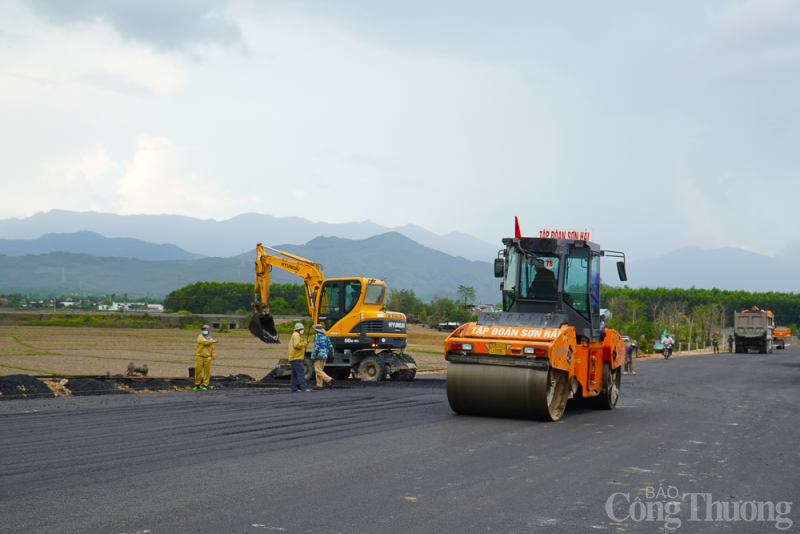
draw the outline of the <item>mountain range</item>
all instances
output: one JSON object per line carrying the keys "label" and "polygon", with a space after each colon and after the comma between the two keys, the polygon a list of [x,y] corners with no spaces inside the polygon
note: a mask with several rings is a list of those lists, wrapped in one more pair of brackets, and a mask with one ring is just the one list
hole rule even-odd
{"label": "mountain range", "polygon": [[[454,296],[458,285],[474,286],[481,301],[494,302],[499,299],[499,281],[493,278],[489,261],[496,256],[495,247],[465,234],[436,235],[412,224],[401,228],[406,232],[388,232],[357,238],[315,236],[303,241],[318,228],[353,234],[368,234],[383,228],[370,222],[331,225],[299,219],[246,214],[224,222],[176,216],[121,216],[105,214],[52,211],[25,219],[0,221],[0,237],[17,239],[0,239],[0,293],[12,288],[80,289],[96,292],[122,292],[161,295],[193,281],[251,281],[256,235],[276,235],[281,227],[305,245],[287,240],[276,248],[322,263],[328,277],[361,276],[385,278],[390,287],[413,289],[420,297]],[[774,257],[733,248],[705,249],[688,247],[646,260],[628,259],[629,287],[704,288],[755,291],[800,292],[800,241],[794,241]],[[35,235],[44,228],[65,230],[106,224],[102,232],[150,235],[159,230],[174,237],[193,236],[186,242],[205,249],[221,248],[228,251],[240,246],[239,251],[226,258],[206,257],[171,243],[158,244],[134,237],[107,237],[88,230],[61,234],[49,233],[28,240],[17,236]],[[426,239],[442,246],[473,250],[473,255],[486,257],[486,261],[472,261],[417,242]],[[612,262],[603,262],[604,283],[619,285]],[[298,282],[297,277],[277,270],[273,272],[275,282]],[[275,231],[261,231],[270,224]]]}
{"label": "mountain range", "polygon": [[303,244],[319,236],[333,236],[347,239],[358,240],[395,231],[429,248],[471,260],[492,261],[501,247],[501,243],[491,244],[464,233],[455,232],[445,235],[439,235],[413,224],[391,229],[369,221],[335,224],[315,222],[299,217],[286,217],[280,218],[265,214],[247,213],[222,221],[175,215],[119,215],[106,213],[51,210],[20,219],[15,218],[0,220],[0,238],[11,240],[25,240],[36,239],[50,233],[72,233],[84,231],[97,232],[108,238],[134,238],[156,244],[173,244],[191,253],[205,256],[228,257],[253,249],[258,242],[271,246],[288,243],[298,245]]}
{"label": "mountain range", "polygon": [[[93,293],[123,293],[153,295],[164,295],[175,289],[197,281],[230,281],[251,282],[253,278],[255,250],[228,258],[203,258],[191,260],[148,261],[136,259],[58,252],[34,256],[0,256],[0,294],[31,288],[51,288],[62,293],[81,291]],[[474,262],[425,247],[395,231],[361,240],[352,240],[333,237],[318,237],[303,245],[279,245],[278,249],[321,263],[327,278],[355,276],[373,277],[385,280],[389,287],[413,289],[417,295],[427,301],[435,297],[455,297],[459,285],[474,286],[479,301],[495,302],[499,295],[498,282],[493,278],[492,265],[487,262]],[[298,276],[273,268],[271,281],[278,283],[301,283]]]}
{"label": "mountain range", "polygon": [[[704,250],[697,247],[686,247],[653,259],[629,261],[628,268],[629,287],[700,288],[714,288],[755,292],[800,292],[800,264],[736,248],[723,248]],[[612,286],[620,283],[611,281]]]}
{"label": "mountain range", "polygon": [[88,254],[96,256],[133,258],[152,261],[197,259],[205,256],[188,252],[172,244],[156,244],[133,238],[108,238],[94,232],[86,231],[60,234],[53,233],[31,240],[19,240],[0,239],[0,254],[9,256],[36,255],[45,254],[53,252],[66,252]]}

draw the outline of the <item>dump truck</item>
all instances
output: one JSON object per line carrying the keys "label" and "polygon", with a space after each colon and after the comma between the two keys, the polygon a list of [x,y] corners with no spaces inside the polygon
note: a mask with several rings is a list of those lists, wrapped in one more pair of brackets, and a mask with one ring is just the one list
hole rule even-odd
{"label": "dump truck", "polygon": [[785,349],[786,342],[791,335],[791,330],[787,327],[776,327],[773,329],[774,347],[777,349]]}
{"label": "dump truck", "polygon": [[736,353],[746,353],[752,350],[757,350],[761,353],[772,353],[774,345],[773,331],[775,326],[775,317],[771,311],[762,310],[754,306],[749,309],[734,313],[734,340]]}
{"label": "dump truck", "polygon": [[502,312],[481,312],[476,322],[462,325],[446,339],[444,347],[447,363],[446,391],[450,407],[455,413],[558,421],[563,414],[568,399],[589,399],[589,403],[605,409],[614,409],[620,395],[621,369],[625,359],[625,347],[619,332],[606,327],[600,308],[600,259],[605,256],[622,258],[616,263],[620,281],[627,281],[624,253],[604,250],[588,240],[523,237],[503,238],[504,247],[494,261],[495,276],[502,279]]}
{"label": "dump truck", "polygon": [[[254,299],[253,306],[254,312],[248,327],[250,332],[265,343],[273,344],[280,342],[274,319],[270,313],[269,300],[270,271],[276,267],[300,276],[303,280],[309,313],[314,323],[323,325],[330,339],[335,353],[326,360],[325,372],[337,380],[347,379],[351,375],[363,381],[380,381],[388,378],[399,381],[410,381],[415,377],[417,368],[414,359],[404,351],[407,345],[406,315],[400,313],[387,311],[385,307],[387,288],[383,280],[360,277],[325,279],[322,265],[295,255],[264,246],[260,242],[256,248]],[[275,376],[281,377],[290,375],[290,365],[287,359],[280,359],[275,369]],[[307,351],[304,362],[305,378],[310,381],[314,378],[313,364]],[[269,254],[267,249],[278,254]]]}

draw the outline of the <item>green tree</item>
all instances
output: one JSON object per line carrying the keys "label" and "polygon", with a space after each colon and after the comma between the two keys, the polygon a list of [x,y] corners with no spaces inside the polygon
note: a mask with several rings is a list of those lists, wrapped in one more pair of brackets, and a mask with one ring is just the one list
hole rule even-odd
{"label": "green tree", "polygon": [[388,298],[386,304],[388,310],[400,312],[405,314],[410,317],[419,317],[424,310],[425,305],[422,300],[417,297],[412,289],[390,289]]}
{"label": "green tree", "polygon": [[229,311],[229,304],[227,300],[221,296],[213,297],[203,308],[203,313],[208,314],[224,314]]}
{"label": "green tree", "polygon": [[269,299],[270,309],[270,313],[273,315],[285,315],[288,308],[288,303],[284,298],[280,297],[272,297]]}
{"label": "green tree", "polygon": [[470,286],[459,285],[457,292],[459,297],[459,301],[463,300],[464,305],[468,305],[474,302],[476,298],[476,293],[474,287]]}

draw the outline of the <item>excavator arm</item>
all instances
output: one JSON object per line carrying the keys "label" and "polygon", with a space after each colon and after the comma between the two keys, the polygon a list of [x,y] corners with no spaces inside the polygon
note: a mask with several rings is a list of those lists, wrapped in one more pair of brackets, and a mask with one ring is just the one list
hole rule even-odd
{"label": "excavator arm", "polygon": [[[259,243],[256,248],[257,257],[255,263],[255,283],[254,287],[255,299],[253,303],[254,314],[249,325],[249,329],[252,334],[266,343],[279,343],[277,332],[274,321],[270,313],[269,298],[270,270],[274,266],[295,274],[301,277],[305,286],[308,309],[311,316],[315,322],[317,317],[316,302],[316,296],[324,279],[322,265],[289,253],[266,247]],[[268,254],[267,249],[280,254],[280,256]]]}

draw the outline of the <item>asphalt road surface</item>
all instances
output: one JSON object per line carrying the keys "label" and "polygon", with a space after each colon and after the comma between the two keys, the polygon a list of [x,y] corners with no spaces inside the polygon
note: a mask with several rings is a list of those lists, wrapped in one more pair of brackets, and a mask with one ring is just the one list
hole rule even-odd
{"label": "asphalt road surface", "polygon": [[0,533],[212,533],[309,532],[332,533],[567,532],[775,532],[800,530],[800,350],[792,347],[769,355],[721,354],[636,362],[637,376],[623,376],[622,398],[613,412],[571,407],[559,423],[459,416],[450,411],[441,380],[422,379],[413,387],[367,387],[289,395],[286,390],[196,392],[0,402]]}

